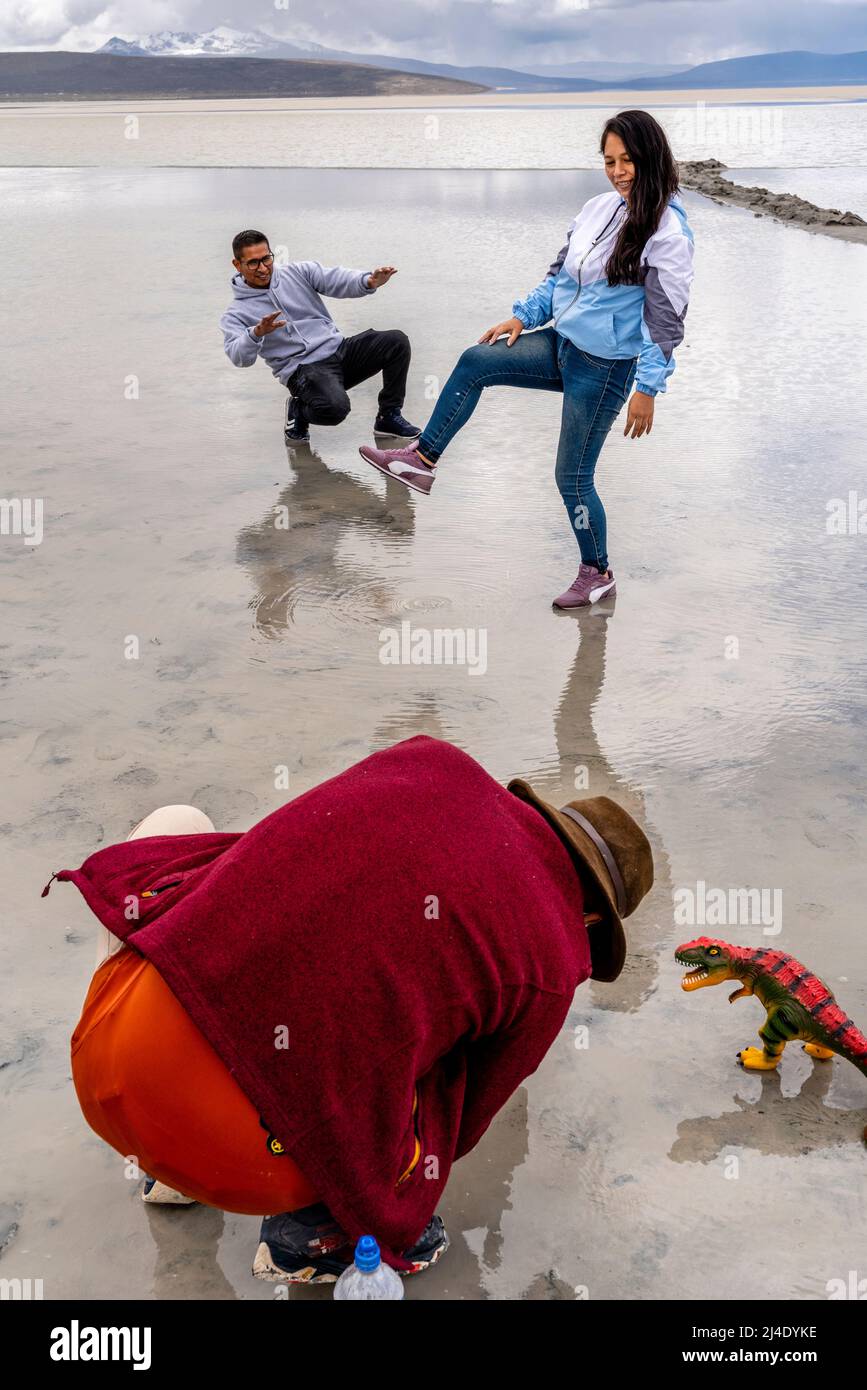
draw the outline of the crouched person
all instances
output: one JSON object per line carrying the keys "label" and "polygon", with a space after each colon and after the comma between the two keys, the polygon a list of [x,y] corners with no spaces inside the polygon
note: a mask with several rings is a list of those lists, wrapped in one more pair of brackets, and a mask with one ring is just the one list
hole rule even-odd
{"label": "crouched person", "polygon": [[200,1202],[264,1217],[253,1272],[260,1278],[290,1282],[333,1281],[352,1260],[354,1242],[364,1233],[376,1236],[386,1261],[404,1274],[418,1273],[439,1259],[449,1243],[436,1208],[454,1162],[476,1146],[499,1110],[540,1063],[562,1028],[578,985],[587,979],[614,980],[625,964],[623,921],[651,887],[653,870],[649,841],[630,815],[607,797],[584,798],[557,809],[520,779],[504,788],[467,754],[440,740],[419,736],[380,752],[298,797],[243,833],[221,834],[194,808],[163,808],[137,827],[130,840],[97,851],[79,868],[56,875],[76,883],[116,946],[96,971],[72,1045],[72,1077],[85,1118],[104,1140],[147,1172],[146,1199]]}
{"label": "crouched person", "polygon": [[355,385],[382,372],[382,382],[373,432],[376,437],[411,441],[421,433],[402,416],[411,352],[408,336],[401,330],[368,330],[346,337],[340,333],[321,297],[352,298],[373,294],[397,272],[394,266],[382,266],[370,272],[323,266],[318,261],[299,261],[277,266],[266,234],[252,229],[239,232],[233,240],[233,303],[220,320],[226,354],[235,366],[248,367],[261,357],[290,393],[286,415],[285,434],[288,445],[309,441],[309,424],[331,426],[341,423],[352,409],[348,393]]}

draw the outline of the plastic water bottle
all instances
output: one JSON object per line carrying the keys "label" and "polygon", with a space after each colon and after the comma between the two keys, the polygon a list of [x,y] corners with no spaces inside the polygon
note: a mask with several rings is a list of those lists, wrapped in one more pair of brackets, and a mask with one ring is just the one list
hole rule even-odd
{"label": "plastic water bottle", "polygon": [[404,1298],[403,1281],[396,1271],[381,1261],[379,1245],[372,1235],[364,1235],[357,1242],[354,1261],[339,1277],[334,1288],[334,1300],[399,1300]]}

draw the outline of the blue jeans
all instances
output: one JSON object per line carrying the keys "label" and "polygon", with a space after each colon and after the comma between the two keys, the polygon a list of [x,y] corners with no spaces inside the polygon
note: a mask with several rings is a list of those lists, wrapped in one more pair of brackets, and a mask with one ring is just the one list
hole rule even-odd
{"label": "blue jeans", "polygon": [[496,343],[477,345],[464,351],[441,393],[417,446],[424,457],[435,463],[460,428],[470,419],[485,386],[508,385],[563,393],[564,398],[555,473],[556,482],[573,527],[583,562],[604,572],[608,567],[607,540],[605,511],[594,484],[595,467],[605,439],[629,395],[636,369],[636,359],[603,359],[584,352],[551,327],[536,331],[524,331],[510,349],[503,338]]}

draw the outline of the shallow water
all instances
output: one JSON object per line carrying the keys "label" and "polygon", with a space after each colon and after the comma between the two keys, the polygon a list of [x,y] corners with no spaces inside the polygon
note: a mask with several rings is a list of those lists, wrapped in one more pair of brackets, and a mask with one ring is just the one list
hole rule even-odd
{"label": "shallow water", "polygon": [[849,167],[867,164],[867,123],[864,119],[863,89],[854,89],[844,98],[829,99],[818,89],[806,89],[803,99],[754,100],[745,92],[741,100],[724,102],[712,95],[620,93],[602,94],[594,103],[557,96],[515,100],[505,96],[398,101],[377,99],[305,101],[256,100],[57,103],[0,105],[0,165],[67,166],[221,166],[568,169],[597,167],[601,126],[611,113],[635,105],[651,110],[666,130],[678,160],[719,158],[732,167]]}
{"label": "shallow water", "polygon": [[[91,973],[95,921],[71,887],[38,897],[50,873],[117,839],[158,803],[198,803],[220,828],[243,829],[283,802],[273,770],[288,765],[292,796],[395,740],[425,731],[459,743],[499,779],[522,774],[553,799],[570,799],[586,768],[589,793],[616,795],[648,826],[658,866],[656,888],[629,924],[630,965],[615,985],[583,985],[559,1041],[472,1154],[455,1167],[442,1209],[454,1243],[444,1262],[406,1291],[416,1298],[557,1297],[824,1297],[826,1281],[863,1267],[867,1080],[840,1059],[821,1067],[790,1048],[777,1077],[745,1076],[733,1058],[762,1022],[753,1000],[729,1010],[722,991],[683,997],[673,947],[702,929],[673,921],[673,894],[697,883],[782,891],[781,933],[736,924],[719,934],[789,950],[826,979],[858,1024],[867,1028],[867,956],[860,919],[864,895],[864,535],[827,533],[828,502],[865,492],[865,251],[685,195],[699,250],[698,276],[677,372],[647,441],[610,436],[600,465],[619,599],[578,618],[553,613],[549,600],[574,576],[577,555],[552,478],[559,401],[552,395],[492,390],[444,460],[433,497],[421,500],[379,477],[356,454],[373,424],[375,385],[357,388],[351,418],[288,460],[282,441],[283,392],[264,367],[237,372],[223,357],[216,322],[227,301],[229,236],[252,220],[297,255],[364,267],[392,260],[401,271],[374,299],[333,305],[342,329],[403,326],[415,347],[407,414],[421,422],[457,354],[543,275],[578,204],[607,185],[596,174],[451,171],[413,175],[270,170],[4,171],[0,204],[7,244],[26,212],[35,273],[4,260],[4,304],[26,291],[26,331],[14,333],[4,431],[7,495],[45,498],[44,542],[0,536],[4,607],[1,737],[8,918],[0,1079],[9,1141],[0,1198],[17,1230],[2,1260],[4,1276],[43,1277],[46,1296],[271,1298],[249,1275],[257,1221],[205,1210],[150,1211],[81,1118],[69,1079],[68,1042]],[[381,632],[401,623],[487,631],[487,669],[382,665]],[[575,1048],[577,1026],[588,1026],[589,1048]]]}
{"label": "shallow water", "polygon": [[761,186],[775,192],[795,194],[822,207],[854,212],[867,219],[867,167],[863,165],[839,166],[834,164],[820,167],[799,167],[788,169],[740,168],[725,175],[737,183],[748,186]]}

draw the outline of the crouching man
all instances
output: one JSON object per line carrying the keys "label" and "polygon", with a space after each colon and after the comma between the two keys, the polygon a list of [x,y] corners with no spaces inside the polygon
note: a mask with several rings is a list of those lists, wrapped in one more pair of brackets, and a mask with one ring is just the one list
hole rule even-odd
{"label": "crouching man", "polygon": [[344,338],[320,297],[353,298],[374,293],[397,272],[394,266],[382,266],[370,272],[323,266],[318,261],[300,261],[276,266],[267,236],[258,230],[244,230],[233,239],[233,303],[221,318],[225,352],[235,366],[248,368],[260,355],[290,394],[286,415],[286,442],[293,445],[309,440],[309,425],[336,425],[343,421],[351,409],[348,390],[381,371],[383,381],[373,433],[376,437],[409,440],[417,438],[421,432],[402,416],[411,351],[408,337],[400,330],[367,330]]}
{"label": "crouching man", "polygon": [[79,868],[55,876],[75,883],[116,944],[95,973],[72,1043],[72,1076],[84,1115],[98,1136],[149,1174],[142,1193],[149,1202],[195,1201],[264,1217],[252,1273],[276,1282],[333,1282],[349,1264],[359,1235],[375,1234],[387,1262],[405,1274],[419,1273],[440,1259],[449,1242],[437,1208],[454,1162],[473,1149],[516,1088],[535,1071],[562,1029],[578,986],[588,978],[613,981],[623,968],[627,949],[622,919],[632,913],[653,882],[652,852],[642,829],[606,796],[550,805],[520,778],[503,787],[466,753],[445,742],[419,736],[376,753],[292,800],[243,833],[217,833],[201,810],[167,806],[145,818],[128,841],[99,849]]}

